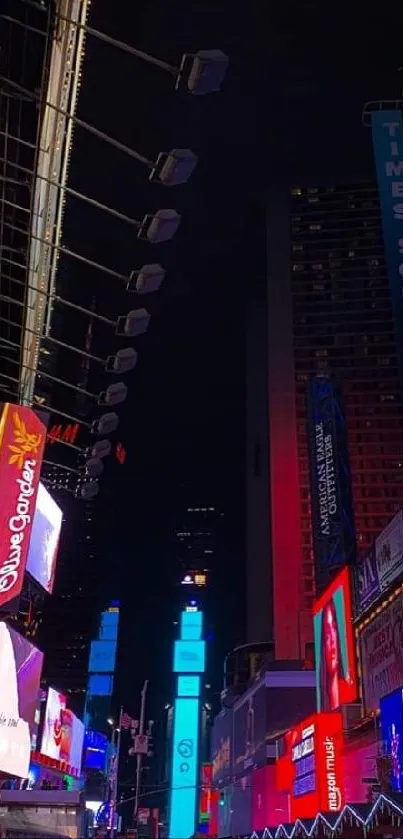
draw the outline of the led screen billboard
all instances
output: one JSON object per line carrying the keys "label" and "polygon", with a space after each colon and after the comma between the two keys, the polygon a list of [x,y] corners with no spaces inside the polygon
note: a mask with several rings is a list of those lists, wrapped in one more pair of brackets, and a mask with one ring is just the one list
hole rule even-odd
{"label": "led screen billboard", "polygon": [[205,670],[205,641],[199,640],[181,640],[175,641],[174,648],[174,665],[173,669],[174,673],[203,673]]}
{"label": "led screen billboard", "polygon": [[360,651],[363,697],[365,708],[368,714],[380,709],[380,699],[403,685],[402,628],[403,624],[403,595],[399,594],[396,598],[380,611],[360,632]]}
{"label": "led screen billboard", "polygon": [[176,698],[174,706],[174,718],[172,752],[172,772],[169,823],[169,838],[174,839],[189,839],[193,834],[195,829],[196,811],[198,796],[198,748],[199,726],[199,698]]}
{"label": "led screen billboard", "polygon": [[317,588],[320,592],[328,584],[335,569],[354,562],[356,546],[350,470],[348,457],[347,432],[341,392],[334,379],[325,375],[313,377],[308,385],[308,429],[311,481],[312,519]]}
{"label": "led screen billboard", "polygon": [[76,774],[80,774],[84,735],[84,725],[66,706],[66,696],[49,687],[47,698],[41,744],[41,753],[50,758],[64,762],[69,765]]}
{"label": "led screen billboard", "polygon": [[182,640],[200,640],[202,636],[203,617],[203,613],[199,611],[183,611],[181,614],[181,627],[180,636]]}
{"label": "led screen billboard", "polygon": [[178,696],[187,697],[200,697],[200,676],[180,675],[178,677],[178,683],[177,692]]}
{"label": "led screen billboard", "polygon": [[277,760],[276,769],[276,781],[277,789],[288,793],[290,797],[290,821],[300,818],[313,818],[320,811],[338,813],[344,805],[344,784],[342,755],[344,746],[342,714],[337,712],[313,715],[290,729],[284,739],[284,755]]}
{"label": "led screen billboard", "polygon": [[235,775],[241,775],[254,764],[266,763],[266,734],[268,727],[268,693],[264,678],[257,688],[250,692],[237,703],[234,708],[233,755],[233,770]]}
{"label": "led screen billboard", "polygon": [[35,719],[43,660],[43,654],[29,642],[1,621],[0,629],[0,771],[23,778],[28,777],[30,756],[31,742],[36,725]]}
{"label": "led screen billboard", "polygon": [[100,732],[88,730],[85,732],[84,743],[84,768],[104,772],[106,768],[106,763],[108,747],[108,739],[106,735]]}
{"label": "led screen billboard", "polygon": [[382,219],[383,235],[385,246],[391,299],[395,321],[395,331],[397,343],[398,357],[401,375],[403,370],[403,302],[401,265],[402,261],[401,252],[401,199],[403,187],[403,123],[401,109],[392,110],[376,109],[371,112],[372,130],[372,135]]}
{"label": "led screen billboard", "polygon": [[387,755],[390,757],[390,783],[393,791],[403,793],[403,691],[401,687],[399,689],[381,699],[381,714],[382,736]]}
{"label": "led screen billboard", "polygon": [[90,651],[89,670],[90,673],[113,673],[115,669],[116,653],[117,646],[116,641],[104,641],[98,640],[91,643]]}
{"label": "led screen billboard", "polygon": [[52,593],[53,589],[57,557],[62,521],[62,512],[42,483],[39,483],[28,553],[26,569],[45,591]]}
{"label": "led screen billboard", "polygon": [[290,821],[289,802],[289,797],[288,793],[282,792],[277,789],[276,782],[276,767],[274,763],[265,766],[257,770],[252,772],[252,829],[258,831],[263,830],[269,825],[274,827],[282,823],[286,823]]}
{"label": "led screen billboard", "polygon": [[401,509],[376,539],[373,548],[365,555],[359,558],[355,574],[356,578],[357,612],[361,613],[366,609],[389,588],[403,576],[403,513]]}
{"label": "led screen billboard", "polygon": [[349,568],[345,568],[337,576],[321,597],[316,600],[313,611],[316,671],[317,711],[334,711],[342,704],[349,703],[357,699],[358,693],[354,632],[352,622],[352,600]]}
{"label": "led screen billboard", "polygon": [[45,427],[36,415],[30,408],[4,403],[0,406],[0,483],[2,489],[0,499],[0,609],[21,593],[28,552],[46,435]]}

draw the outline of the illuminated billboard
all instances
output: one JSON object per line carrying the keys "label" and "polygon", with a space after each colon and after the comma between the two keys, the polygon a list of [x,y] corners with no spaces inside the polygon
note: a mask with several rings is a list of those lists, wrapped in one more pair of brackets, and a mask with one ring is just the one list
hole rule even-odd
{"label": "illuminated billboard", "polygon": [[211,739],[212,766],[213,780],[214,785],[225,785],[232,776],[232,750],[233,728],[233,709],[224,709],[214,718]]}
{"label": "illuminated billboard", "polygon": [[21,593],[29,546],[46,436],[45,427],[36,415],[30,408],[4,403],[0,406],[0,482],[2,488],[0,502],[0,609]]}
{"label": "illuminated billboard", "polygon": [[345,568],[337,576],[333,582],[316,602],[313,609],[316,670],[317,711],[334,711],[343,704],[352,702],[358,698],[358,692],[354,632],[352,622],[352,601],[349,569]]}
{"label": "illuminated billboard", "polygon": [[199,641],[202,636],[203,616],[201,611],[185,611],[181,613],[180,635],[181,639],[186,641],[193,640]]}
{"label": "illuminated billboard", "polygon": [[171,795],[169,829],[169,836],[178,839],[187,839],[194,834],[197,801],[198,797],[198,748],[199,726],[199,700],[195,698],[176,698],[174,706],[174,715],[172,757],[172,766]]}
{"label": "illuminated billboard", "polygon": [[36,725],[35,719],[43,660],[43,654],[29,642],[3,622],[0,622],[0,718],[1,722],[0,733],[0,771],[22,778],[28,778],[31,744]]}
{"label": "illuminated billboard", "polygon": [[177,692],[178,696],[187,697],[198,697],[200,694],[200,676],[180,675],[178,677],[178,685]]}
{"label": "illuminated billboard", "polygon": [[362,679],[363,697],[365,708],[368,713],[379,710],[381,698],[403,686],[403,666],[401,632],[403,624],[403,594],[400,593],[380,611],[360,630],[360,652]]}
{"label": "illuminated billboard", "polygon": [[383,235],[385,246],[391,299],[395,322],[395,329],[400,370],[401,374],[403,369],[403,304],[401,263],[402,264],[401,248],[402,228],[401,230],[402,212],[401,203],[403,192],[403,123],[401,109],[387,110],[380,109],[371,111],[372,135],[382,219]]}
{"label": "illuminated billboard", "polygon": [[388,589],[403,576],[403,513],[401,509],[376,539],[373,547],[367,554],[359,558],[355,572],[356,582],[356,590],[357,610],[359,614],[365,610]]}
{"label": "illuminated billboard", "polygon": [[276,762],[276,784],[279,791],[287,792],[290,797],[290,816],[286,821],[294,821],[298,818],[314,818],[319,811],[338,813],[344,805],[344,788],[342,755],[344,746],[342,714],[338,712],[313,715],[290,729],[284,737],[284,753]]}
{"label": "illuminated billboard", "polygon": [[347,432],[341,392],[333,377],[323,375],[312,378],[308,385],[308,429],[311,483],[312,520],[317,589],[321,592],[329,582],[335,569],[354,563],[356,546],[352,498],[351,477],[348,457]]}
{"label": "illuminated billboard", "polygon": [[403,691],[401,687],[381,700],[381,713],[382,739],[386,749],[386,753],[390,759],[390,783],[393,791],[403,793]]}
{"label": "illuminated billboard", "polygon": [[60,509],[42,483],[39,483],[28,553],[26,569],[45,591],[51,594],[53,590],[57,556],[63,515]]}
{"label": "illuminated billboard", "polygon": [[174,649],[174,665],[173,669],[174,673],[203,673],[205,670],[205,641],[199,640],[188,641],[182,639],[175,642]]}
{"label": "illuminated billboard", "polygon": [[104,772],[106,768],[106,764],[108,747],[108,739],[106,735],[100,732],[86,730],[85,734],[84,743],[84,768]]}
{"label": "illuminated billboard", "polygon": [[72,769],[72,774],[80,774],[84,735],[84,725],[66,706],[66,696],[49,687],[47,698],[41,745],[41,753],[47,757],[66,763]]}
{"label": "illuminated billboard", "polygon": [[114,673],[116,656],[116,641],[99,641],[101,640],[91,642],[89,668],[89,673]]}

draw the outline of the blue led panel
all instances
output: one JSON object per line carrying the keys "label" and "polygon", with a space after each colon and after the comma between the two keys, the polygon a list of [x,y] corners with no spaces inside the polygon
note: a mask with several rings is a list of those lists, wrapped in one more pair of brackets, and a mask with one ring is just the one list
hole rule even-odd
{"label": "blue led panel", "polygon": [[174,667],[173,669],[175,673],[203,673],[205,670],[205,641],[197,640],[185,641],[187,640],[180,640],[175,642],[174,647]]}
{"label": "blue led panel", "polygon": [[181,613],[181,624],[180,626],[181,632],[180,636],[182,640],[200,640],[202,636],[203,617],[203,613],[199,611],[193,612],[185,611]]}
{"label": "blue led panel", "polygon": [[178,684],[177,693],[179,697],[199,697],[200,693],[200,676],[182,675],[178,675]]}
{"label": "blue led panel", "polygon": [[173,739],[171,791],[168,839],[188,839],[194,834],[196,825],[197,786],[198,776],[198,743],[199,721],[199,700],[195,698],[176,698],[174,708],[174,724]]}
{"label": "blue led panel", "polygon": [[113,676],[105,674],[106,675],[90,674],[88,682],[87,696],[111,696],[113,691]]}
{"label": "blue led panel", "polygon": [[106,641],[117,641],[119,618],[119,610],[109,610],[102,613],[99,635],[99,640]]}
{"label": "blue led panel", "polygon": [[110,641],[94,641],[91,643],[89,667],[89,673],[113,673],[115,669],[116,651],[116,642]]}

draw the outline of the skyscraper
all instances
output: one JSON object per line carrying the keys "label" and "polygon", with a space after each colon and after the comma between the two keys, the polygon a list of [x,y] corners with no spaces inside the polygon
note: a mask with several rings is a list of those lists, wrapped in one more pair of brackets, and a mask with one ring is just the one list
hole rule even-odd
{"label": "skyscraper", "polygon": [[[307,431],[307,383],[317,373],[333,374],[340,383],[345,405],[358,551],[365,551],[403,502],[403,409],[398,372],[394,326],[381,225],[379,199],[376,186],[369,182],[302,186],[272,192],[268,205],[267,239],[268,246],[267,321],[262,328],[267,334],[268,355],[267,424],[270,457],[259,468],[268,470],[270,539],[266,560],[272,572],[274,638],[277,658],[303,658],[312,637],[311,608],[315,596]],[[248,554],[256,580],[267,590],[267,565]]]}

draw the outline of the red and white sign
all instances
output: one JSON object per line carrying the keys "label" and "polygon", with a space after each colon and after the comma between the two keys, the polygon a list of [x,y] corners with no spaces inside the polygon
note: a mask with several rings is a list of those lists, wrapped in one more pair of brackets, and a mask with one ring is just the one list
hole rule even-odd
{"label": "red and white sign", "polygon": [[46,435],[45,426],[30,408],[3,402],[0,411],[0,482],[1,486],[0,507],[0,608],[21,593],[35,508]]}
{"label": "red and white sign", "polygon": [[277,786],[279,790],[288,792],[290,796],[290,809],[291,821],[301,818],[314,818],[319,811],[328,812],[340,812],[344,805],[344,784],[342,759],[343,743],[343,727],[342,716],[339,712],[315,714],[291,729],[285,737],[286,755],[279,759],[276,766]]}

